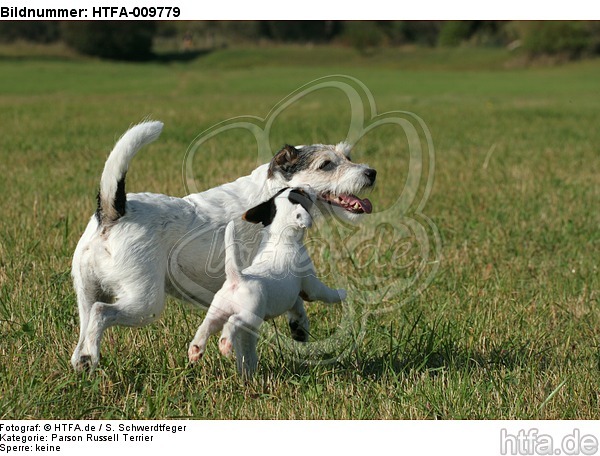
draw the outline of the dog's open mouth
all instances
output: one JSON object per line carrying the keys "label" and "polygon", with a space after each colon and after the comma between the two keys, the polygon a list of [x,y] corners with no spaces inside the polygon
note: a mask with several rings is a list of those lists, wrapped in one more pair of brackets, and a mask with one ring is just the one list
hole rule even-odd
{"label": "dog's open mouth", "polygon": [[370,214],[372,211],[372,205],[369,199],[366,198],[362,199],[352,194],[342,194],[334,195],[330,193],[324,193],[319,195],[320,199],[332,205],[341,207],[347,211],[357,214],[365,213]]}

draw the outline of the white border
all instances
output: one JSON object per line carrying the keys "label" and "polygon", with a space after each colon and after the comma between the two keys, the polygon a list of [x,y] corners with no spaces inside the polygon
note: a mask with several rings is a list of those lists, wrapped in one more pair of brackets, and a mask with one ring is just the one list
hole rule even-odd
{"label": "white border", "polygon": [[[37,432],[7,432],[11,434],[47,436],[46,444],[60,446],[60,455],[115,456],[137,454],[206,454],[307,456],[307,454],[342,455],[347,456],[420,454],[419,455],[453,455],[470,456],[511,454],[598,455],[598,423],[593,421],[296,421],[190,421],[186,420],[164,421],[42,421],[0,421],[2,434],[7,434],[6,425],[39,426]],[[185,430],[176,433],[155,431],[145,432],[125,431],[130,436],[152,437],[151,441],[125,441],[124,432],[118,432],[119,425],[151,426],[161,424],[168,426],[185,426]],[[120,436],[118,442],[64,442],[50,441],[51,434],[65,436],[89,435]],[[36,453],[31,450],[12,454]],[[88,426],[95,426],[95,430],[90,433]],[[19,443],[2,441],[2,445]],[[550,453],[547,444],[550,440],[552,446]]]}
{"label": "white border", "polygon": [[[488,19],[511,20],[587,20],[600,19],[600,2],[577,0],[567,2],[555,0],[548,2],[528,2],[520,0],[507,0],[500,2],[484,2],[480,0],[444,0],[409,2],[386,0],[371,0],[367,2],[308,0],[284,2],[280,0],[231,0],[224,2],[200,2],[188,0],[154,0],[150,2],[139,0],[122,0],[118,2],[95,0],[68,1],[60,0],[20,0],[8,1],[2,3],[2,7],[53,8],[73,8],[114,7],[131,9],[135,7],[162,6],[180,7],[181,13],[176,20],[322,20],[326,19],[345,20],[483,20]],[[113,21],[124,18],[112,17]]]}

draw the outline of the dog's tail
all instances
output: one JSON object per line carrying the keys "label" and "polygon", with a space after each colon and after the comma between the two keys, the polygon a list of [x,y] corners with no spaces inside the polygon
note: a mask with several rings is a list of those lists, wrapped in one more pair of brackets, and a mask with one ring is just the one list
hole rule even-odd
{"label": "dog's tail", "polygon": [[157,139],[163,129],[163,123],[158,121],[145,121],[129,129],[118,141],[107,159],[101,178],[96,216],[101,224],[108,225],[114,222],[124,215],[126,211],[126,202],[125,179],[130,161],[141,147]]}
{"label": "dog's tail", "polygon": [[234,222],[230,221],[226,227],[224,240],[225,250],[225,271],[227,279],[234,282],[240,282],[242,268],[238,261],[238,254],[235,242],[234,233]]}

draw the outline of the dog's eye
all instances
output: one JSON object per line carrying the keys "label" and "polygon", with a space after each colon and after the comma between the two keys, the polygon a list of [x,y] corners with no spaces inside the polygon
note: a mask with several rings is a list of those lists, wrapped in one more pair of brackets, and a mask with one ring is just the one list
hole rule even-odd
{"label": "dog's eye", "polygon": [[332,170],[335,166],[335,165],[332,161],[328,160],[324,161],[319,167],[320,170],[328,171]]}

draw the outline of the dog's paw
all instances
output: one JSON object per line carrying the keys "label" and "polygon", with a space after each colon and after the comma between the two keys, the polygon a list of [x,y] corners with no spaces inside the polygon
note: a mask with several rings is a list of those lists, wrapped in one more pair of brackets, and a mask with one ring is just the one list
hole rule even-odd
{"label": "dog's paw", "polygon": [[95,370],[95,369],[98,364],[98,358],[94,358],[92,355],[86,354],[79,354],[74,355],[71,361],[72,366],[76,372],[87,372],[89,373]]}
{"label": "dog's paw", "polygon": [[223,337],[219,340],[219,349],[221,353],[221,354],[227,357],[231,355],[233,350],[233,346],[231,341],[227,338]]}
{"label": "dog's paw", "polygon": [[190,345],[190,346],[188,350],[188,358],[190,363],[192,363],[196,362],[202,357],[203,353],[203,352],[198,345]]}
{"label": "dog's paw", "polygon": [[74,369],[78,372],[88,372],[92,370],[93,370],[93,364],[92,359],[90,355],[82,355],[78,357],[78,358],[73,364]]}
{"label": "dog's paw", "polygon": [[301,326],[299,322],[295,320],[291,320],[289,323],[289,327],[291,332],[291,336],[293,340],[300,342],[308,342],[309,334],[307,329]]}
{"label": "dog's paw", "polygon": [[346,299],[347,295],[347,293],[345,289],[337,289],[337,292],[340,298],[340,301],[344,301]]}

